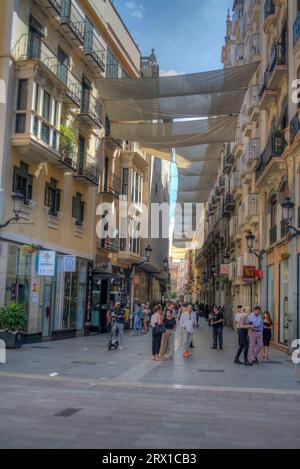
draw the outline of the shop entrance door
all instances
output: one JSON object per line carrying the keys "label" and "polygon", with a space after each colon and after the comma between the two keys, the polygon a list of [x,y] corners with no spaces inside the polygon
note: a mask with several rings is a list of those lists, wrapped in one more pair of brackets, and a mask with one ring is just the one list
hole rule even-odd
{"label": "shop entrance door", "polygon": [[53,285],[52,278],[45,278],[43,289],[42,297],[42,301],[40,306],[41,310],[42,322],[42,337],[46,338],[50,337],[51,333],[51,323],[54,312],[52,309],[53,305]]}

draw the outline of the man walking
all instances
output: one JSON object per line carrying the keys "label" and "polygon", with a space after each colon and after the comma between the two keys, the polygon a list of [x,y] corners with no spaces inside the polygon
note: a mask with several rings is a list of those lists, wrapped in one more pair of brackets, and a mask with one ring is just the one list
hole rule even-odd
{"label": "man walking", "polygon": [[189,305],[186,312],[182,314],[180,321],[180,325],[183,331],[184,335],[184,347],[183,356],[184,358],[188,358],[192,356],[192,355],[189,351],[189,349],[193,339],[194,329],[196,326],[196,321],[192,306],[190,305]]}
{"label": "man walking", "polygon": [[235,359],[235,364],[243,365],[243,363],[239,358],[244,350],[244,366],[250,367],[254,365],[249,362],[248,358],[249,344],[248,331],[254,327],[249,324],[248,316],[249,318],[249,312],[248,308],[244,308],[244,310],[236,314],[235,321],[237,325],[239,340],[239,347]]}
{"label": "man walking", "polygon": [[124,311],[121,307],[121,303],[116,303],[114,308],[112,312],[112,319],[113,323],[112,332],[114,336],[114,337],[118,337],[119,341],[119,349],[122,350],[124,349],[124,334],[125,318]]}
{"label": "man walking", "polygon": [[263,331],[264,327],[263,320],[261,313],[261,307],[256,306],[253,312],[249,315],[248,319],[249,325],[253,326],[249,332],[250,346],[250,361],[254,364],[259,364],[258,357],[263,347]]}
{"label": "man walking", "polygon": [[213,345],[212,349],[217,349],[219,343],[219,349],[222,350],[223,348],[223,334],[224,320],[224,316],[221,310],[215,306],[213,309],[213,315],[212,313],[211,323],[213,330]]}

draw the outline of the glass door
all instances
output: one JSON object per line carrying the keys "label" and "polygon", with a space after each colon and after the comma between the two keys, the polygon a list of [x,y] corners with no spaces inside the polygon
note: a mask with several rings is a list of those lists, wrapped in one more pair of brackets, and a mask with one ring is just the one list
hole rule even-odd
{"label": "glass door", "polygon": [[40,305],[42,320],[42,336],[46,338],[50,337],[51,333],[51,322],[54,312],[52,307],[53,305],[53,279],[50,277],[45,277],[44,282],[42,289],[42,301]]}
{"label": "glass door", "polygon": [[68,79],[68,69],[69,59],[68,57],[63,50],[59,47],[58,50],[58,58],[57,73],[57,77],[66,85],[67,85]]}
{"label": "glass door", "polygon": [[84,170],[85,156],[85,140],[80,134],[79,139],[79,146],[78,165],[78,172],[80,175],[83,174]]}
{"label": "glass door", "polygon": [[279,324],[279,342],[285,345],[288,345],[289,333],[289,309],[288,296],[289,292],[288,283],[288,261],[283,261],[280,265],[280,301]]}
{"label": "glass door", "polygon": [[35,58],[41,59],[42,42],[41,41],[44,37],[45,36],[43,27],[34,17],[30,16],[29,25],[28,47],[28,51],[27,51],[29,60],[30,59],[37,59]]}

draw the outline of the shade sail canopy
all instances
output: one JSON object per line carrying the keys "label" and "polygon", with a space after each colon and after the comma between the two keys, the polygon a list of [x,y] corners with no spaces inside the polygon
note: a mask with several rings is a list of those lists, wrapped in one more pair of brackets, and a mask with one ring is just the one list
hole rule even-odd
{"label": "shade sail canopy", "polygon": [[135,124],[125,123],[111,124],[111,133],[114,138],[124,140],[137,141],[144,147],[162,149],[160,148],[170,149],[179,147],[200,145],[210,143],[221,143],[233,141],[235,137],[237,118],[236,116],[226,116],[226,117],[188,121],[161,123],[147,123]]}
{"label": "shade sail canopy", "polygon": [[168,77],[135,79],[109,79],[99,78],[99,87],[103,98],[105,102],[111,101],[138,100],[195,95],[228,92],[242,90],[246,90],[253,75],[257,69],[259,62],[241,66],[199,73],[184,75],[180,75]]}
{"label": "shade sail canopy", "polygon": [[245,94],[244,90],[237,91],[232,91],[219,93],[159,98],[152,98],[140,100],[131,99],[127,100],[108,101],[106,104],[106,110],[111,121],[149,121],[161,119],[169,119],[208,116],[223,116],[229,114],[239,114]]}

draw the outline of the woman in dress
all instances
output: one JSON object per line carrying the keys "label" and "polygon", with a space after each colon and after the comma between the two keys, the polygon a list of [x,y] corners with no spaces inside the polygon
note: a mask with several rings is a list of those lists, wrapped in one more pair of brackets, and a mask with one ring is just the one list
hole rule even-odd
{"label": "woman in dress", "polygon": [[155,308],[155,312],[153,315],[151,319],[152,333],[152,354],[153,360],[158,361],[160,361],[160,357],[159,355],[161,346],[162,336],[165,332],[165,327],[162,308],[160,305]]}
{"label": "woman in dress", "polygon": [[263,359],[269,361],[270,357],[269,356],[269,352],[270,344],[272,337],[273,321],[272,321],[270,313],[266,311],[263,318],[264,322],[263,339]]}
{"label": "woman in dress", "polygon": [[175,337],[176,323],[176,319],[173,317],[172,312],[169,308],[167,311],[166,309],[166,314],[165,323],[166,331],[162,336],[161,346],[159,355],[161,359],[168,359],[173,358],[174,354],[175,346]]}

